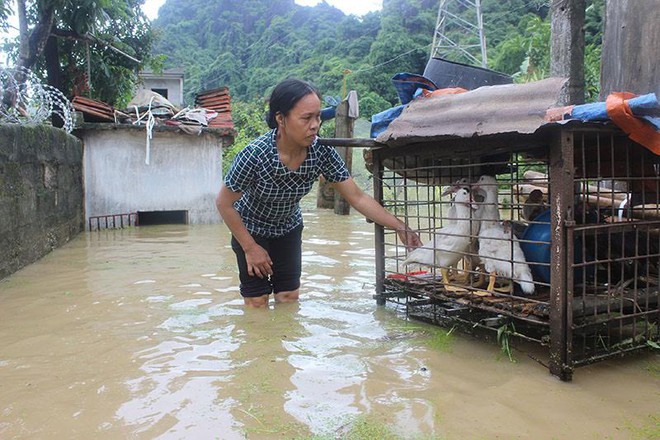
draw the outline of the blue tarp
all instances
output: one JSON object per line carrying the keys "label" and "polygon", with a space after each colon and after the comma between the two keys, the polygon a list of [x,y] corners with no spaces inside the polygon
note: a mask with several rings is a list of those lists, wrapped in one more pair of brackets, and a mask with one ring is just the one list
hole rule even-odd
{"label": "blue tarp", "polygon": [[[660,130],[660,105],[656,96],[653,92],[627,100],[631,110],[634,115],[645,120],[653,125],[656,130]],[[579,119],[585,121],[605,121],[609,120],[605,102],[599,102],[587,104],[577,105],[573,108],[571,115],[572,119]]]}
{"label": "blue tarp", "polygon": [[399,116],[406,105],[400,105],[376,114],[371,116],[371,126],[370,137],[375,138],[386,129],[393,120]]}
{"label": "blue tarp", "polygon": [[324,96],[323,98],[324,102],[330,107],[323,108],[321,111],[321,121],[326,121],[335,118],[336,114],[336,108],[342,100],[338,97],[328,96]]}
{"label": "blue tarp", "polygon": [[392,77],[392,81],[402,104],[407,104],[420,94],[422,89],[432,91],[437,90],[437,87],[433,81],[421,75],[409,73],[398,73]]}
{"label": "blue tarp", "polygon": [[392,81],[402,105],[390,108],[371,117],[371,130],[370,134],[371,138],[375,138],[386,129],[393,120],[399,116],[404,108],[415,98],[421,94],[422,90],[435,91],[437,87],[434,82],[421,75],[409,73],[398,73],[392,77]]}

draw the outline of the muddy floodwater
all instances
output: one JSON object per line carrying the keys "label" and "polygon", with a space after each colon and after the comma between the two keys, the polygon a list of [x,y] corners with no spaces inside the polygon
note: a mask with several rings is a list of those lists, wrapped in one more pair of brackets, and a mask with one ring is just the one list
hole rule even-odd
{"label": "muddy floodwater", "polygon": [[299,439],[348,437],[358,423],[384,430],[402,439],[623,439],[659,438],[660,428],[660,355],[647,353],[578,368],[571,383],[560,382],[523,350],[514,350],[515,363],[510,362],[495,343],[464,336],[404,318],[391,307],[378,307],[372,297],[374,290],[373,226],[357,215],[342,217],[329,212],[305,212],[303,280],[300,304],[271,305],[268,310],[245,310],[240,299],[228,231],[223,225],[203,226],[167,225],[84,233],[46,257],[0,282],[0,439]]}

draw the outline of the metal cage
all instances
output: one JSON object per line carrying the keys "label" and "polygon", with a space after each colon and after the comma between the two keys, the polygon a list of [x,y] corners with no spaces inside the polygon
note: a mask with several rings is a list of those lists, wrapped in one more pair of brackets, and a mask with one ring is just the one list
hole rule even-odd
{"label": "metal cage", "polygon": [[[393,231],[376,226],[376,302],[404,307],[408,316],[434,323],[497,332],[505,330],[516,337],[547,347],[549,371],[563,380],[570,380],[575,367],[649,347],[660,340],[658,294],[660,279],[660,159],[610,125],[573,123],[544,126],[532,135],[505,134],[468,138],[451,138],[372,150],[375,198],[419,232],[434,261],[403,265],[409,253]],[[483,262],[479,257],[479,234],[471,227],[467,233],[470,245],[462,250],[459,263],[446,267],[436,264],[438,252],[447,252],[438,243],[450,222],[451,197],[442,195],[444,187],[464,177],[471,185],[485,174],[497,179],[497,207],[509,237],[501,240],[501,249],[520,247],[523,253],[509,252],[509,261],[500,260],[501,266],[527,264],[533,276],[534,293],[521,292],[522,281],[512,274],[497,276],[494,289],[485,289]],[[477,224],[480,220],[471,214],[462,220]],[[479,206],[478,191],[472,191],[475,202]]]}

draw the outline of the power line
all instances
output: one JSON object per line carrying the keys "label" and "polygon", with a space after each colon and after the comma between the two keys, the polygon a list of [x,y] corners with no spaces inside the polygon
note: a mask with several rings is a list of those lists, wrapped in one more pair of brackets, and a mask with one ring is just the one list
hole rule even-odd
{"label": "power line", "polygon": [[[436,48],[445,49],[455,48],[458,44],[445,36],[445,45],[441,44],[436,40],[432,43],[414,48],[394,56],[387,60],[371,66],[363,67],[353,71],[351,75],[360,75],[391,63],[405,56],[417,51],[424,50],[428,50],[430,46],[433,52]],[[265,43],[270,47],[282,42],[296,33],[298,29],[292,29],[291,31],[273,38],[274,34],[271,32],[265,32],[255,41],[248,46],[246,50],[251,48],[260,43],[266,38],[269,40]],[[479,25],[472,26],[469,21],[450,12],[449,10],[447,16],[455,21],[457,25],[465,30],[476,29],[480,29],[483,36],[483,22]],[[489,15],[489,18],[494,17],[511,16],[520,10],[532,5],[538,5],[540,0],[526,0],[522,6],[507,11],[502,13]],[[441,0],[439,11],[443,6],[446,8],[448,2],[455,1],[457,5],[464,7],[475,7],[479,4],[481,0]],[[485,49],[485,37],[480,37],[480,44],[462,44],[466,51],[472,50],[476,48],[482,49],[482,54]],[[260,53],[253,50],[249,57],[241,62],[246,69]],[[300,53],[296,49],[281,47],[287,51],[285,56],[290,57],[300,56]],[[238,88],[246,86],[250,81],[246,79],[232,84],[232,88]],[[487,61],[485,54],[483,54],[480,61],[476,56],[472,55],[471,61],[477,64]],[[209,78],[204,82],[211,83],[219,80],[225,74],[221,73],[212,78]],[[380,23],[377,28],[369,29],[361,32],[361,36],[367,35],[372,33],[380,27]]]}
{"label": "power line", "polygon": [[431,44],[420,46],[398,55],[388,60],[373,66],[366,68],[362,68],[358,70],[353,72],[353,74],[357,74],[373,70],[374,69],[390,63],[398,59],[416,51],[422,50],[427,51]]}

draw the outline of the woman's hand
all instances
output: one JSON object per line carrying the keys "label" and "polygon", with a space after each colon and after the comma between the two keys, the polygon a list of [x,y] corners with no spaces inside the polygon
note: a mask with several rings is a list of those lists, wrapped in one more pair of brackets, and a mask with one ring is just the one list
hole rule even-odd
{"label": "woman's hand", "polygon": [[372,197],[368,195],[358,188],[353,179],[350,178],[344,181],[332,184],[348,202],[356,209],[366,217],[385,227],[396,230],[400,239],[409,250],[422,246],[419,236],[402,221],[389,212]]}
{"label": "woman's hand", "polygon": [[272,261],[266,250],[255,242],[246,228],[239,214],[234,207],[234,203],[241,198],[241,193],[230,191],[223,183],[216,199],[216,205],[219,212],[225,223],[243,249],[246,259],[247,267],[249,275],[264,278],[272,274]]}
{"label": "woman's hand", "polygon": [[418,247],[422,246],[422,242],[416,232],[413,231],[410,227],[404,224],[402,226],[396,229],[398,237],[399,237],[406,247],[408,251]]}
{"label": "woman's hand", "polygon": [[255,243],[248,249],[244,249],[249,276],[256,276],[261,278],[265,278],[268,276],[273,274],[272,265],[273,263],[269,255],[264,248]]}

